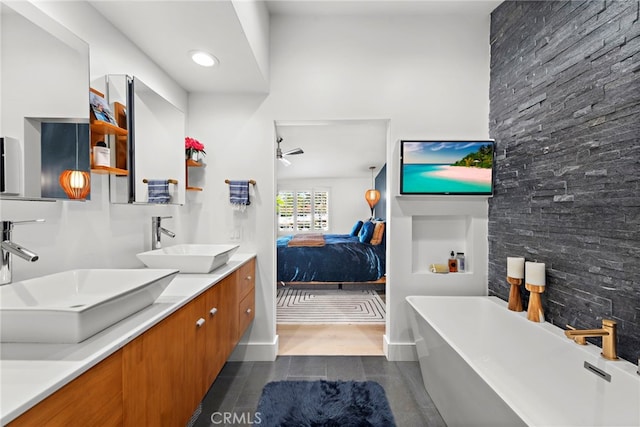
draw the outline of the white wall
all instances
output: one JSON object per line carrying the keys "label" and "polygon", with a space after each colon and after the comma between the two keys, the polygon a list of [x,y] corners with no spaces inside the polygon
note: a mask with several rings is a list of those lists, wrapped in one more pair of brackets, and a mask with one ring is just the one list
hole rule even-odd
{"label": "white wall", "polygon": [[278,191],[285,190],[296,190],[325,189],[329,191],[330,216],[329,218],[330,228],[328,233],[337,234],[348,234],[357,220],[367,220],[370,216],[370,210],[364,199],[365,192],[371,185],[370,180],[354,178],[346,179],[334,179],[329,178],[325,179],[277,180]]}
{"label": "white wall", "polygon": [[[242,243],[258,252],[258,271],[256,320],[243,339],[239,358],[258,359],[276,355],[271,346],[277,346],[275,318],[275,137],[274,120],[390,119],[387,165],[389,230],[387,235],[389,256],[387,300],[389,305],[386,341],[389,358],[412,358],[412,343],[404,298],[407,293],[428,292],[416,286],[417,278],[402,260],[411,259],[411,218],[415,215],[428,215],[428,211],[440,211],[441,215],[468,214],[474,229],[472,241],[482,247],[483,227],[486,235],[486,198],[454,202],[450,199],[422,199],[398,201],[398,139],[405,138],[488,138],[489,44],[489,15],[481,18],[439,16],[429,17],[363,17],[273,16],[271,24],[271,93],[266,96],[247,96],[192,94],[189,98],[189,129],[214,147],[206,172],[207,189],[199,205],[194,207],[194,216],[206,218],[216,226],[201,226],[201,239],[214,238],[234,228],[242,229]],[[233,214],[225,200],[227,190],[222,180],[235,177],[257,179],[255,201],[244,216]],[[485,258],[478,266],[475,277],[450,275],[448,289],[444,283],[435,283],[433,292],[485,292],[486,252],[477,254],[478,259]],[[477,284],[465,283],[475,278]]]}
{"label": "white wall", "polygon": [[265,2],[260,0],[231,0],[248,42],[252,50],[258,66],[268,87],[269,77],[269,14]]}
{"label": "white wall", "polygon": [[[44,218],[46,223],[16,226],[13,235],[14,240],[41,255],[36,263],[27,263],[18,258],[13,261],[14,281],[74,268],[133,268],[142,266],[134,254],[151,248],[151,215],[173,215],[173,219],[164,220],[166,227],[176,232],[177,236],[171,243],[189,242],[194,238],[196,225],[187,220],[191,206],[151,206],[113,205],[109,203],[108,176],[92,174],[92,187],[91,200],[84,202],[68,201],[46,202],[13,201],[1,200],[0,205],[0,215],[3,220],[17,220]],[[41,2],[36,5],[90,45],[91,62],[90,66],[91,80],[102,81],[104,75],[112,73],[136,75],[180,108],[186,110],[187,94],[135,46],[85,2]]]}
{"label": "white wall", "polygon": [[[257,252],[256,318],[233,357],[268,360],[275,358],[277,347],[275,316],[275,120],[389,119],[388,170],[388,266],[388,300],[387,351],[391,359],[408,358],[412,347],[403,296],[417,292],[448,292],[447,283],[435,283],[431,289],[417,287],[422,277],[415,277],[403,261],[411,258],[411,224],[413,215],[468,213],[480,239],[486,216],[486,200],[454,202],[450,200],[398,199],[397,140],[404,138],[484,138],[488,137],[489,18],[441,17],[311,17],[275,16],[271,24],[271,94],[265,95],[189,94],[187,133],[207,144],[206,168],[192,172],[193,185],[204,186],[205,192],[188,194],[185,207],[112,205],[108,200],[108,178],[93,174],[91,202],[1,202],[2,219],[46,218],[46,224],[16,226],[14,240],[40,254],[40,260],[30,265],[16,259],[14,265],[15,280],[78,267],[139,267],[135,254],[150,247],[150,216],[155,215],[174,215],[165,225],[178,234],[174,242],[228,242],[238,236],[241,250]],[[105,74],[134,74],[181,108],[188,95],[85,2],[41,2],[39,6],[91,45],[91,80],[99,79]],[[233,211],[228,204],[228,188],[224,179],[256,179],[257,185],[251,190],[252,204],[244,213]],[[486,283],[461,284],[462,291],[486,292]],[[459,278],[451,276],[451,293],[456,293]]]}

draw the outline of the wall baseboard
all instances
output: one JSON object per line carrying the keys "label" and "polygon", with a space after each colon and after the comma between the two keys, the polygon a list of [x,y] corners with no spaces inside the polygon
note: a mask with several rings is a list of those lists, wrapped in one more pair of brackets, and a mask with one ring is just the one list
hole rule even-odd
{"label": "wall baseboard", "polygon": [[248,343],[244,342],[240,342],[229,357],[228,361],[273,361],[277,358],[279,343],[279,336],[276,334],[274,341],[269,343],[260,343],[252,342]]}
{"label": "wall baseboard", "polygon": [[383,341],[383,350],[385,355],[389,361],[418,361],[417,353],[416,352],[415,343],[390,343],[388,337],[385,333]]}

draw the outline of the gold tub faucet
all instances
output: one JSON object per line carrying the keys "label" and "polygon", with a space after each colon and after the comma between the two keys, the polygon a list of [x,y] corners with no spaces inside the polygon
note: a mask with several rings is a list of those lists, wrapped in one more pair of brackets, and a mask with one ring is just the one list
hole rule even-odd
{"label": "gold tub faucet", "polygon": [[568,325],[569,330],[565,330],[565,335],[581,345],[586,345],[586,338],[601,336],[602,338],[602,356],[607,359],[612,360],[618,359],[617,354],[617,339],[616,328],[617,322],[609,319],[602,319],[602,329],[596,329],[578,330]]}

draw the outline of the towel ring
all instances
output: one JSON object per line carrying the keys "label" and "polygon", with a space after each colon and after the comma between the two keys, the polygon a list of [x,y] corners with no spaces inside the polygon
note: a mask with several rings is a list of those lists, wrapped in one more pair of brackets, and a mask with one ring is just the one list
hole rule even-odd
{"label": "towel ring", "polygon": [[[177,185],[178,184],[178,180],[172,179],[168,179],[167,181],[168,183]],[[148,178],[147,180],[146,178],[141,181],[144,183],[148,183]]]}
{"label": "towel ring", "polygon": [[[247,181],[249,182],[248,183],[252,185],[256,185],[256,181],[252,179]],[[228,184],[232,181],[228,179],[225,179],[225,183]]]}

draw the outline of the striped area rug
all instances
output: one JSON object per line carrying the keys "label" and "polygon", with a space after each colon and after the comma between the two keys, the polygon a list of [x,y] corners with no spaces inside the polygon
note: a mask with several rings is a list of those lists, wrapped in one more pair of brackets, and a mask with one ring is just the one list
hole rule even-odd
{"label": "striped area rug", "polygon": [[325,290],[295,289],[287,287],[277,289],[277,323],[282,324],[377,324],[385,322],[385,304],[376,292],[372,290],[347,290],[337,289]]}

